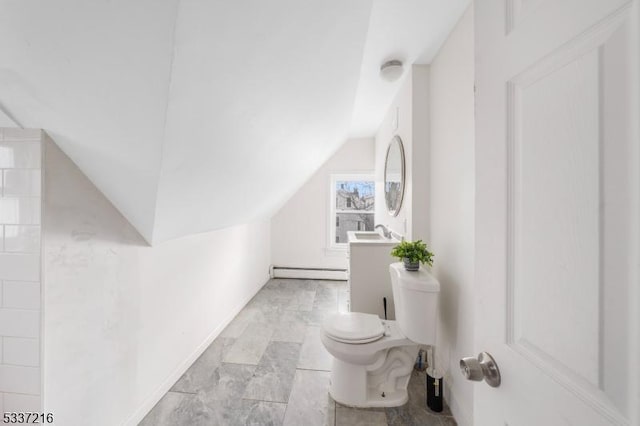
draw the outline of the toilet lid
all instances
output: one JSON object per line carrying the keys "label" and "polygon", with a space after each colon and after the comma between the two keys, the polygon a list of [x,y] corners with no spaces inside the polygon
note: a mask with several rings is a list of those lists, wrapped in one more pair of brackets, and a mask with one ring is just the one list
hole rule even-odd
{"label": "toilet lid", "polygon": [[380,319],[377,315],[352,312],[332,316],[326,319],[323,326],[324,332],[330,337],[337,341],[346,342],[359,343],[364,341],[369,342],[376,340],[384,334],[384,327]]}

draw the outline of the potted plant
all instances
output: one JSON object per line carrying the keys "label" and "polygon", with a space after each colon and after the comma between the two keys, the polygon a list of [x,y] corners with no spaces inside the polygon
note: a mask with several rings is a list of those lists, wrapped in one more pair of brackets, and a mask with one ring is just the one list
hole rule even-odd
{"label": "potted plant", "polygon": [[394,247],[391,252],[391,255],[404,261],[405,269],[408,271],[418,271],[420,263],[426,264],[432,267],[434,254],[427,249],[427,245],[420,240],[412,242],[403,241]]}

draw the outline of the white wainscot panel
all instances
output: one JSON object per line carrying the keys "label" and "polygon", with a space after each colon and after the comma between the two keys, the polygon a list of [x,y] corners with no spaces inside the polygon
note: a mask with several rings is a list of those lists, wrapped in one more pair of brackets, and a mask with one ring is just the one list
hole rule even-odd
{"label": "white wainscot panel", "polygon": [[4,225],[4,251],[9,252],[31,253],[35,254],[40,252],[40,226],[36,225]]}
{"label": "white wainscot panel", "polygon": [[4,197],[0,199],[0,224],[13,224],[36,225],[40,224],[41,206],[40,198],[34,197]]}
{"label": "white wainscot panel", "polygon": [[0,391],[5,392],[10,392],[36,395],[40,393],[40,369],[36,367],[28,367],[5,365],[0,365]]}
{"label": "white wainscot panel", "polygon": [[24,310],[0,308],[0,335],[5,336],[39,338],[40,324],[40,311],[32,310]]}
{"label": "white wainscot panel", "polygon": [[17,142],[6,142],[0,142],[0,168],[8,169],[15,168],[32,168],[39,169],[41,166],[41,142],[27,142],[23,141]]}
{"label": "white wainscot panel", "polygon": [[4,410],[8,412],[37,412],[41,411],[41,397],[37,395],[14,394],[10,393],[6,393],[4,396]]}
{"label": "white wainscot panel", "polygon": [[40,141],[42,134],[42,130],[38,129],[7,128],[5,128],[2,130],[4,141]]}
{"label": "white wainscot panel", "polygon": [[38,339],[9,337],[3,337],[2,359],[4,364],[9,364],[21,366],[25,366],[38,367],[40,363],[40,348]]}
{"label": "white wainscot panel", "polygon": [[3,194],[5,197],[10,196],[40,196],[41,190],[41,174],[40,170],[35,169],[10,169],[4,170],[3,177]]}
{"label": "white wainscot panel", "polygon": [[40,254],[35,254],[0,253],[0,280],[35,281],[40,281]]}
{"label": "white wainscot panel", "polygon": [[6,308],[31,309],[40,309],[40,282],[12,281],[4,281],[3,283],[3,296],[2,294],[3,306]]}

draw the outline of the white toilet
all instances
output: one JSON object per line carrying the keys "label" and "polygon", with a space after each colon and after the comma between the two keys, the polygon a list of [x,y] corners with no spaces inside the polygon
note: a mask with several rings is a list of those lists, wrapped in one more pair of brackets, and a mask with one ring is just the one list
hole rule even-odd
{"label": "white toilet", "polygon": [[423,268],[416,272],[405,271],[403,263],[395,263],[389,266],[391,277],[396,317],[396,321],[382,320],[376,315],[355,312],[335,315],[324,321],[321,339],[328,352],[334,356],[331,373],[330,394],[334,400],[345,405],[357,407],[389,407],[402,405],[408,401],[407,385],[421,344],[434,344],[440,287],[438,281]]}

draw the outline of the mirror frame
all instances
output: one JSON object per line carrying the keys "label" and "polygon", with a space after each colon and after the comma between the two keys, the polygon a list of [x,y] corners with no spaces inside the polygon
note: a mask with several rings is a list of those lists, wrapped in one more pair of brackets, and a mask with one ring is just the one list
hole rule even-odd
{"label": "mirror frame", "polygon": [[[399,135],[395,135],[390,142],[387,149],[385,160],[383,189],[385,196],[385,202],[388,213],[393,217],[397,216],[401,209],[403,202],[406,180],[405,154],[402,140]],[[393,211],[389,205],[386,188],[387,186],[387,172],[390,149],[397,140],[400,151],[401,165],[401,187],[399,199],[397,207]]]}

